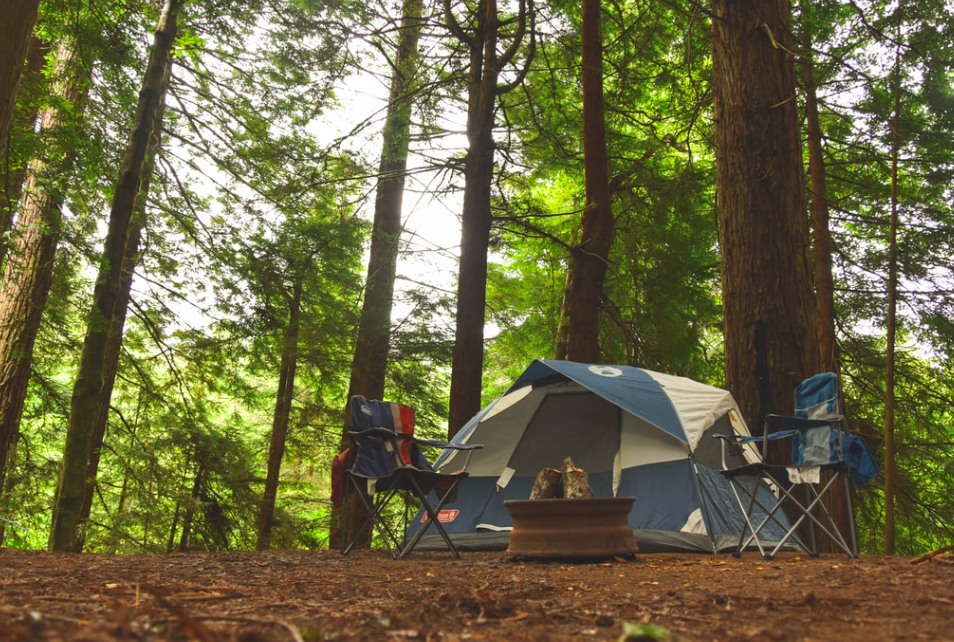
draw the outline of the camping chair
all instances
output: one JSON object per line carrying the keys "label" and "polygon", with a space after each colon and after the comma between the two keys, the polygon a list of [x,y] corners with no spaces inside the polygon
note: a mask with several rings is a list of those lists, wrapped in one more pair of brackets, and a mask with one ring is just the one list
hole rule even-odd
{"label": "camping chair", "polygon": [[[439,520],[442,506],[455,493],[457,485],[469,474],[463,470],[451,473],[436,472],[421,452],[420,445],[471,451],[483,447],[479,445],[456,444],[413,437],[414,411],[408,406],[385,401],[368,400],[361,396],[353,396],[349,402],[353,429],[347,433],[350,444],[346,457],[350,464],[344,470],[343,514],[347,525],[349,495],[357,497],[369,515],[350,539],[342,537],[342,553],[347,555],[362,536],[372,527],[376,529],[394,559],[401,559],[411,552],[430,525],[434,526],[456,558],[461,556]],[[424,511],[426,524],[417,531],[410,541],[406,541],[409,504],[416,497]],[[400,537],[385,518],[385,511],[395,498],[402,498],[404,505],[404,530]],[[428,496],[433,490],[439,499],[433,505]]]}
{"label": "camping chair", "polygon": [[[851,483],[862,484],[877,476],[877,467],[863,439],[844,431],[845,420],[840,411],[837,377],[832,373],[821,373],[801,382],[795,391],[795,417],[772,415],[766,416],[764,436],[715,435],[723,441],[723,465],[729,448],[760,445],[761,460],[721,471],[729,480],[745,521],[735,557],[754,544],[765,559],[771,559],[789,542],[796,543],[813,556],[819,555],[814,533],[816,528],[852,559],[858,556],[852,501]],[[840,483],[844,490],[848,516],[847,533],[841,532],[825,500]],[[770,448],[775,449],[787,443],[791,451],[791,465],[770,464]],[[770,542],[766,539],[768,523],[780,526],[785,534],[776,541]],[[795,533],[805,522],[809,522],[807,546]],[[775,488],[776,494],[759,493],[759,489],[766,483]],[[793,521],[789,524],[779,517],[786,510]],[[773,505],[766,505],[766,495],[775,500]]]}

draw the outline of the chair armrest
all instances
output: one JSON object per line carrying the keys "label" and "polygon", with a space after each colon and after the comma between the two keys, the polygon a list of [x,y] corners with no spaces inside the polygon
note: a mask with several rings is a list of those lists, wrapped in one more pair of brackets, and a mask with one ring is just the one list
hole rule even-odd
{"label": "chair armrest", "polygon": [[472,450],[481,449],[485,446],[481,444],[460,444],[447,442],[439,440],[425,439],[419,439],[415,438],[415,441],[420,444],[456,450]]}
{"label": "chair armrest", "polygon": [[760,436],[753,436],[733,434],[729,435],[725,434],[717,433],[713,435],[713,437],[724,441],[736,444],[740,444],[757,441],[760,441],[764,438]]}
{"label": "chair armrest", "polygon": [[414,440],[413,436],[402,433],[398,433],[388,428],[382,427],[372,427],[366,429],[355,431],[347,431],[347,436],[352,439],[359,439],[368,437],[380,439],[395,439],[405,441],[410,440]]}
{"label": "chair armrest", "polygon": [[767,435],[767,438],[774,439],[776,434],[783,433],[779,435],[780,437],[789,436],[795,432],[838,424],[842,420],[841,416],[834,417],[827,419],[807,419],[771,414],[765,417],[765,424],[766,428],[773,428],[772,432]]}

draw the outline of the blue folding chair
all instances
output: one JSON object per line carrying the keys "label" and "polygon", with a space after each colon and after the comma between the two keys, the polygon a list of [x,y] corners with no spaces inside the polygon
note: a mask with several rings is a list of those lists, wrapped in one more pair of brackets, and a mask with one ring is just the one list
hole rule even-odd
{"label": "blue folding chair", "polygon": [[[765,559],[771,559],[786,545],[796,544],[813,556],[818,556],[815,528],[827,535],[836,546],[852,558],[858,557],[851,484],[861,485],[877,476],[878,468],[863,439],[844,430],[846,423],[840,409],[838,382],[835,373],[820,373],[801,382],[795,391],[795,417],[772,415],[766,416],[764,436],[716,435],[727,446],[761,445],[761,460],[721,471],[728,478],[745,520],[735,556],[754,544]],[[839,483],[844,487],[848,516],[847,533],[842,533],[825,500]],[[788,443],[792,458],[789,465],[770,464],[770,447]],[[766,526],[772,522],[785,530],[782,538],[769,542],[766,537]],[[776,489],[774,505],[766,505],[765,494],[756,492],[766,481]],[[802,542],[796,533],[807,520],[814,526],[807,528],[809,542]],[[778,517],[786,510],[792,521],[789,525]]]}
{"label": "blue folding chair", "polygon": [[[420,450],[421,445],[469,451],[480,449],[481,445],[457,444],[414,437],[414,411],[411,407],[387,401],[368,400],[361,396],[353,396],[349,402],[353,429],[347,433],[350,443],[346,459],[351,463],[344,471],[345,489],[343,504],[344,522],[348,524],[349,496],[356,496],[367,513],[367,518],[350,539],[342,537],[342,554],[347,555],[371,527],[376,530],[394,559],[401,559],[412,551],[429,526],[435,527],[455,557],[460,558],[459,553],[440,522],[439,515],[444,504],[454,493],[461,480],[468,476],[465,469],[470,456],[470,451],[463,469],[450,473],[436,472]],[[407,541],[408,505],[416,498],[425,512],[426,524]],[[396,497],[404,500],[404,528],[400,536],[385,517],[385,511]],[[432,505],[427,497],[434,490],[439,500]]]}

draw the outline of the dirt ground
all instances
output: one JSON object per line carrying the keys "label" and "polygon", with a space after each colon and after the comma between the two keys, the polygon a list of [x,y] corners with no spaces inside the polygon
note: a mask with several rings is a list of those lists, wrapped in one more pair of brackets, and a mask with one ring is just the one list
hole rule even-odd
{"label": "dirt ground", "polygon": [[910,558],[822,556],[815,559],[788,553],[768,563],[758,556],[641,554],[630,560],[571,563],[515,560],[502,553],[466,553],[457,561],[445,552],[416,552],[403,561],[392,561],[384,551],[356,551],[346,558],[333,551],[301,552],[246,552],[136,556],[73,555],[0,549],[0,642],[65,640],[95,642],[122,640],[225,642],[332,640],[378,640],[452,642],[471,640],[539,641],[620,640],[626,623],[662,626],[675,641],[801,641],[954,640],[954,562],[944,554],[914,565]]}

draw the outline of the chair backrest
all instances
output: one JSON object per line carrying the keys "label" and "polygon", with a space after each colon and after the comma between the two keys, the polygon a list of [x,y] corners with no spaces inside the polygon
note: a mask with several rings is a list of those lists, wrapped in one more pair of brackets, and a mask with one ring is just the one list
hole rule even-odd
{"label": "chair backrest", "polygon": [[[385,477],[391,474],[396,468],[409,466],[427,470],[431,469],[429,462],[423,456],[412,439],[389,439],[378,436],[370,436],[357,440],[357,451],[351,470],[355,474],[367,477]],[[350,408],[352,424],[352,431],[356,432],[370,428],[385,429],[397,434],[413,437],[414,431],[414,409],[408,406],[392,402],[366,399],[362,396],[356,395],[351,398]]]}
{"label": "chair backrest", "polygon": [[[386,428],[398,433],[414,437],[415,414],[414,409],[408,406],[388,401],[370,400],[360,395],[356,395],[351,398],[351,420],[352,430],[357,431],[370,428]],[[404,441],[400,452],[403,465],[408,465],[412,463],[410,453],[411,441]]]}
{"label": "chair backrest", "polygon": [[820,465],[841,461],[841,444],[843,432],[838,428],[843,418],[840,410],[838,381],[835,373],[828,372],[817,374],[802,381],[796,388],[794,394],[794,416],[799,419],[820,420],[831,420],[832,424],[802,429],[796,438],[792,464],[797,465]]}
{"label": "chair backrest", "polygon": [[801,382],[795,389],[794,398],[795,417],[805,419],[835,419],[840,420],[842,416],[839,399],[839,392],[837,376],[833,373],[827,372],[815,375]]}

